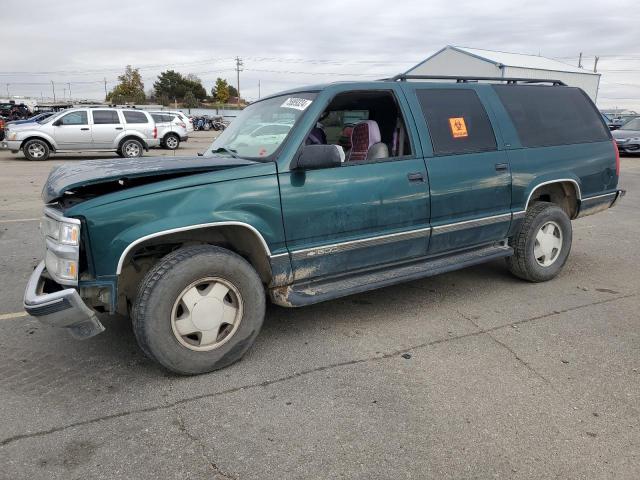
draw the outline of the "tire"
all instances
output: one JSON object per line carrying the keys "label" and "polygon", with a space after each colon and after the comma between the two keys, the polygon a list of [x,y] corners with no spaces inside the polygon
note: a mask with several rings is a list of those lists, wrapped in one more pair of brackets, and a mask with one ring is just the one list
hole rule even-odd
{"label": "tire", "polygon": [[169,134],[164,137],[163,144],[164,148],[170,150],[174,150],[178,148],[180,143],[180,139],[177,135],[173,134]]}
{"label": "tire", "polygon": [[557,205],[547,202],[538,202],[529,208],[517,234],[509,240],[515,254],[507,259],[508,268],[514,275],[522,279],[533,282],[541,282],[551,280],[559,274],[567,260],[571,249],[572,239],[572,230],[571,221],[565,212]]}
{"label": "tire", "polygon": [[142,156],[144,151],[142,143],[140,141],[133,139],[127,139],[121,144],[118,150],[119,155],[124,158],[134,158]]}
{"label": "tire", "polygon": [[22,148],[24,155],[27,160],[34,161],[43,161],[48,159],[50,155],[50,147],[45,141],[37,139],[33,139],[28,141],[24,144]]}
{"label": "tire", "polygon": [[[225,249],[208,245],[199,245],[179,249],[166,256],[149,271],[141,282],[132,310],[132,323],[135,336],[142,350],[168,370],[183,375],[201,374],[225,367],[239,360],[252,345],[263,324],[266,300],[262,282],[253,267],[239,255]],[[227,311],[234,311],[232,324],[221,320]],[[228,288],[228,293],[213,295],[217,287]],[[184,318],[192,328],[180,330]],[[190,301],[196,287],[198,300],[194,303]],[[200,328],[197,332],[185,335],[194,328]],[[213,324],[204,327],[203,322]]]}

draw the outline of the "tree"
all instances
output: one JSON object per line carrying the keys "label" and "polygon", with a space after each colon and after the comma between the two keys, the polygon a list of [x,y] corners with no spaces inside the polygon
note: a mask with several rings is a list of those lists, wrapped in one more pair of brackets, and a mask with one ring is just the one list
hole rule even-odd
{"label": "tree", "polygon": [[124,74],[119,76],[118,79],[120,83],[114,87],[112,91],[107,94],[106,100],[113,103],[133,103],[137,104],[145,102],[146,98],[144,91],[144,85],[138,69],[134,68],[130,65],[127,65]]}
{"label": "tree", "polygon": [[223,104],[227,102],[230,96],[229,91],[229,86],[226,80],[222,79],[223,78],[217,77],[215,85],[212,90],[212,95],[216,101]]}
{"label": "tree", "polygon": [[232,97],[239,97],[237,89],[232,85],[228,85],[229,96]]}
{"label": "tree", "polygon": [[154,89],[157,97],[161,99],[164,95],[170,99],[183,100],[188,92],[192,92],[193,96],[199,100],[206,98],[206,90],[202,85],[200,79],[190,73],[186,78],[181,73],[170,70],[161,73],[158,77],[158,79],[154,84]]}
{"label": "tree", "polygon": [[185,95],[184,100],[183,98],[183,103],[186,108],[194,108],[198,107],[198,102],[193,92],[192,91],[188,91]]}

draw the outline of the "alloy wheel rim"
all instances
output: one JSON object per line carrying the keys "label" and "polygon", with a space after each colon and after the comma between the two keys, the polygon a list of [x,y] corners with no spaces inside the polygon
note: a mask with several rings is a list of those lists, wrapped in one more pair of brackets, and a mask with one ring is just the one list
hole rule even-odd
{"label": "alloy wheel rim", "polygon": [[33,157],[34,158],[39,158],[45,155],[45,150],[43,146],[39,144],[31,144],[33,145],[29,145],[28,149],[29,155]]}
{"label": "alloy wheel rim", "polygon": [[208,351],[219,348],[233,337],[239,327],[243,313],[243,300],[237,288],[227,280],[217,277],[207,277],[193,282],[182,291],[174,303],[171,315],[171,326],[175,337],[182,346],[195,351]]}
{"label": "alloy wheel rim", "polygon": [[534,247],[534,256],[538,264],[543,267],[550,267],[557,259],[562,249],[563,235],[560,227],[555,221],[550,221],[543,224],[538,231],[535,238]]}
{"label": "alloy wheel rim", "polygon": [[134,157],[139,155],[140,149],[138,145],[134,143],[128,143],[125,147],[125,151],[126,155],[130,157]]}
{"label": "alloy wheel rim", "polygon": [[171,136],[172,137],[167,138],[166,142],[165,142],[168,147],[172,149],[175,149],[177,146],[177,141],[175,137]]}

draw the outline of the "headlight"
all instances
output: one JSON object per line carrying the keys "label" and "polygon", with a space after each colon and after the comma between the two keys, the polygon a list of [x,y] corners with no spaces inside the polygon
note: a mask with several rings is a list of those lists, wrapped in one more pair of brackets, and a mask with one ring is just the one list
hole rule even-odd
{"label": "headlight", "polygon": [[80,225],[72,223],[68,223],[56,220],[45,215],[41,224],[44,235],[62,244],[75,246],[79,245],[80,229]]}
{"label": "headlight", "polygon": [[17,136],[17,134],[18,133],[9,131],[9,133],[7,135],[7,140],[16,140]]}
{"label": "headlight", "polygon": [[52,208],[46,207],[44,216],[41,223],[41,229],[45,239],[46,248],[45,255],[45,263],[47,271],[56,283],[66,285],[77,285],[79,275],[80,221],[77,219],[64,217],[59,211]]}
{"label": "headlight", "polygon": [[63,258],[58,257],[53,251],[47,249],[45,259],[46,269],[54,279],[60,279],[73,282],[77,281],[78,275],[78,263],[76,260]]}

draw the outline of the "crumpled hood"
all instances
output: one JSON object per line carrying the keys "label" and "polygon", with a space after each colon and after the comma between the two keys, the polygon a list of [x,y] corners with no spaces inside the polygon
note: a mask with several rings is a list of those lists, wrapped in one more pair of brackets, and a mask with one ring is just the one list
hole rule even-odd
{"label": "crumpled hood", "polygon": [[141,157],[128,159],[124,158],[82,161],[62,164],[52,169],[42,191],[42,197],[45,203],[49,203],[70,191],[82,187],[123,180],[146,177],[156,177],[161,180],[166,176],[188,173],[198,173],[254,164],[258,162],[238,158],[220,157],[173,157],[161,156],[159,157]]}

